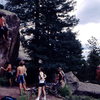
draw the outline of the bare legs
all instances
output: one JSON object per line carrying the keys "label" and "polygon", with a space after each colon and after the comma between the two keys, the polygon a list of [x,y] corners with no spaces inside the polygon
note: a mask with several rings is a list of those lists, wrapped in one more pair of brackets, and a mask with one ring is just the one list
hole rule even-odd
{"label": "bare legs", "polygon": [[41,87],[38,87],[38,96],[36,100],[39,100],[42,92],[43,90],[44,100],[46,100],[46,95],[45,86]]}
{"label": "bare legs", "polygon": [[46,96],[45,86],[42,87],[42,88],[44,96]]}
{"label": "bare legs", "polygon": [[38,87],[38,98],[40,98],[42,90],[42,87]]}
{"label": "bare legs", "polygon": [[46,100],[46,95],[45,86],[42,87],[42,88],[44,96],[44,100]]}
{"label": "bare legs", "polygon": [[26,90],[26,83],[21,84],[23,83],[19,83],[19,89],[21,96],[23,93],[23,88],[25,93]]}
{"label": "bare legs", "polygon": [[12,79],[10,77],[9,82],[10,88],[12,85]]}

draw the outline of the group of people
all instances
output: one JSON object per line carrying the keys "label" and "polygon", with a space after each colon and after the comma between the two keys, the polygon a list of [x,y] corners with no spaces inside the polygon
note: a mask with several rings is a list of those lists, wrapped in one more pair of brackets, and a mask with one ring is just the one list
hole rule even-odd
{"label": "group of people", "polygon": [[7,63],[7,67],[6,68],[2,67],[0,69],[6,71],[6,75],[9,82],[9,85],[12,86],[13,82],[14,73],[16,73],[15,76],[14,80],[15,78],[15,80],[19,85],[20,94],[22,94],[22,90],[23,88],[25,92],[26,90],[26,85],[25,76],[28,74],[26,72],[27,70],[25,66],[25,63],[22,59],[19,63],[18,67],[17,67],[16,71],[13,70],[12,65],[11,63]]}
{"label": "group of people", "polygon": [[[20,94],[22,94],[24,88],[24,92],[27,90],[26,85],[25,76],[27,76],[27,70],[25,66],[25,62],[24,61],[20,61],[19,64],[19,66],[17,68],[15,77],[17,77],[15,79],[19,85]],[[38,95],[36,99],[37,100],[39,100],[42,92],[43,92],[44,96],[44,100],[46,100],[46,93],[45,89],[46,83],[45,81],[47,76],[43,71],[43,69],[41,66],[39,69],[38,80],[39,78],[38,91]],[[4,15],[0,14],[0,39],[3,38],[1,39],[7,40],[8,30],[6,20],[3,16]],[[12,86],[13,82],[12,83],[13,73],[12,64],[10,63],[8,63],[6,68],[2,67],[0,68],[3,70],[7,72],[7,76],[9,83],[10,86]],[[55,80],[61,84],[62,80],[65,80],[63,79],[64,73],[63,71],[59,66],[58,71],[59,73],[57,75],[58,78],[55,78],[57,79]]]}
{"label": "group of people", "polygon": [[[27,69],[25,65],[25,63],[22,59],[19,63],[18,67],[17,67],[15,76],[15,80],[19,85],[19,89],[21,96],[24,92],[25,94],[27,89],[26,87],[26,83],[25,76],[27,76]],[[44,72],[43,68],[41,67],[39,67],[38,72],[39,70],[38,75],[38,77],[37,77],[39,81],[38,84],[38,94],[36,100],[40,100],[40,98],[43,91],[44,98],[43,96],[44,100],[46,100],[46,90],[45,92],[46,80],[47,76]],[[6,68],[2,67],[1,68],[2,70],[7,71],[7,77],[9,81],[10,86],[12,86],[12,81],[13,73],[12,64],[10,63],[8,63]],[[64,74],[63,70],[59,67],[57,70],[58,72],[56,80],[56,83],[57,81],[60,85],[64,79]]]}
{"label": "group of people", "polygon": [[[40,100],[41,93],[43,92],[44,98],[42,99],[46,100],[46,93],[45,89],[46,83],[45,81],[47,76],[43,71],[43,68],[41,66],[39,69],[39,74],[38,78],[39,78],[38,91],[38,95],[36,99],[36,100]],[[56,80],[57,83],[61,85],[62,83],[65,79],[64,80],[65,76],[64,72],[61,67],[60,67],[57,69],[58,73],[56,77],[57,77]]]}

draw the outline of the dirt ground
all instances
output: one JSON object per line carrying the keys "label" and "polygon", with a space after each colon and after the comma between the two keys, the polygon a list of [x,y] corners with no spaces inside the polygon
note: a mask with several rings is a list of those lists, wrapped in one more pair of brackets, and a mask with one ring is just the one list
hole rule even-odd
{"label": "dirt ground", "polygon": [[[11,96],[15,98],[18,98],[20,96],[18,87],[0,87],[0,100],[1,100],[2,97],[7,96]],[[49,95],[47,95],[47,100],[63,100],[61,98],[57,98],[53,96]],[[34,100],[35,100],[36,97],[34,97]],[[32,98],[32,100],[33,100],[33,99]]]}

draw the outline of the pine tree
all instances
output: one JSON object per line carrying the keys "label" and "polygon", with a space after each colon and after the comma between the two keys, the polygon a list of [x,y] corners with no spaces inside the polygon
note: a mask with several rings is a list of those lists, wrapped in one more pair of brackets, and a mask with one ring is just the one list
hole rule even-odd
{"label": "pine tree", "polygon": [[1,3],[0,5],[0,9],[4,9],[4,7]]}
{"label": "pine tree", "polygon": [[89,53],[87,61],[88,65],[87,72],[88,70],[88,76],[89,80],[95,80],[96,78],[96,71],[97,67],[100,63],[100,50],[97,39],[94,37],[90,37],[92,38],[88,40],[88,44],[90,51],[90,53]]}
{"label": "pine tree", "polygon": [[76,3],[74,0],[8,0],[8,4],[6,6],[7,9],[14,12],[18,14],[18,15],[22,21],[23,22],[32,22],[34,27],[30,28],[27,28],[27,29],[23,31],[24,36],[26,36],[26,34],[31,35],[31,38],[27,39],[24,38],[23,46],[25,47],[28,53],[32,59],[35,66],[37,65],[37,67],[40,63],[45,67],[55,67],[58,65],[60,65],[66,69],[79,71],[80,70],[83,63],[82,53],[82,49],[81,44],[76,38],[76,33],[72,32],[73,28],[77,25],[78,21],[75,16],[70,14],[70,12],[74,10],[74,7]]}

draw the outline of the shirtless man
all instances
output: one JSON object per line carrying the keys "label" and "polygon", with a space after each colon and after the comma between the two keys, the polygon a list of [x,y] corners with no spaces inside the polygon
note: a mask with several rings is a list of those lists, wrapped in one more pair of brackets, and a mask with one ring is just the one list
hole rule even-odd
{"label": "shirtless man", "polygon": [[17,68],[17,74],[16,75],[17,81],[19,84],[19,88],[21,96],[23,92],[23,88],[25,93],[26,89],[26,83],[25,79],[26,69],[24,62],[25,61],[20,61],[19,66]]}

